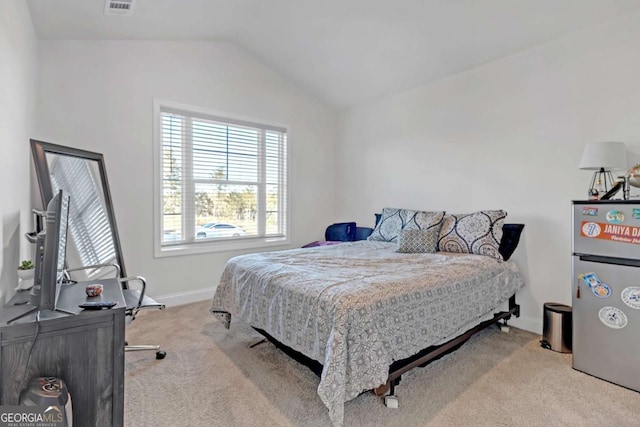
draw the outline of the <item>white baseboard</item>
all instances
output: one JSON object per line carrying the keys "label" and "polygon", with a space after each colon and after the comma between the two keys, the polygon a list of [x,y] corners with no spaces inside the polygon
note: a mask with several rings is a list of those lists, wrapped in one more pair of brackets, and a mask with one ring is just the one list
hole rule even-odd
{"label": "white baseboard", "polygon": [[522,329],[541,335],[542,333],[542,323],[540,319],[521,316],[521,317],[517,318],[513,317],[508,321],[509,324],[517,328]]}
{"label": "white baseboard", "polygon": [[154,296],[153,298],[165,304],[167,307],[187,304],[207,300],[211,300],[213,297],[215,288],[207,288],[177,293],[158,296]]}

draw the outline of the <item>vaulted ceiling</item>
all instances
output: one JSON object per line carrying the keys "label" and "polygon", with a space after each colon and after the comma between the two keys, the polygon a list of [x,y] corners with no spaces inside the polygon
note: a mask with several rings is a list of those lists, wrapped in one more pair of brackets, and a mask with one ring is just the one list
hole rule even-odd
{"label": "vaulted ceiling", "polygon": [[105,16],[105,0],[28,0],[36,32],[41,39],[138,39],[161,40],[221,40],[235,43],[310,93],[336,108],[346,108],[431,82],[609,20],[640,8],[640,0],[134,0],[133,16]]}

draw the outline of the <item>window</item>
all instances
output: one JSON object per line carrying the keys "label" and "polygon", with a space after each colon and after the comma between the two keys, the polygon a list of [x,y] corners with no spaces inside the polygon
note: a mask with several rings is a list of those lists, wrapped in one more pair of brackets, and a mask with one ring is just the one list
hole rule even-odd
{"label": "window", "polygon": [[178,106],[165,102],[156,102],[156,140],[158,181],[156,227],[157,238],[156,255],[169,254],[179,251],[198,252],[235,249],[287,243],[287,194],[286,190],[287,132],[285,127],[228,117],[203,111],[193,107]]}

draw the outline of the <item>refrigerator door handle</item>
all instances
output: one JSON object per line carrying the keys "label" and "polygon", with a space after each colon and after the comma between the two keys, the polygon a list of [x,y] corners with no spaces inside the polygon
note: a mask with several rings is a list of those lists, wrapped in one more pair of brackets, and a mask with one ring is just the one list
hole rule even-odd
{"label": "refrigerator door handle", "polygon": [[625,266],[636,267],[640,267],[640,260],[636,259],[630,259],[614,257],[610,257],[593,255],[585,255],[577,254],[581,261],[593,262]]}

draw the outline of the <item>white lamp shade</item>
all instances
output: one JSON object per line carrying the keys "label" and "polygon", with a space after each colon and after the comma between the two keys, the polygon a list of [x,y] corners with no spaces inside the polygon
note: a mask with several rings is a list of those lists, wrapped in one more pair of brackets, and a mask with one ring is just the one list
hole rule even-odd
{"label": "white lamp shade", "polygon": [[589,170],[598,170],[603,169],[607,171],[614,169],[627,169],[626,150],[626,145],[622,142],[591,142],[586,145],[583,154],[579,167],[580,169]]}

